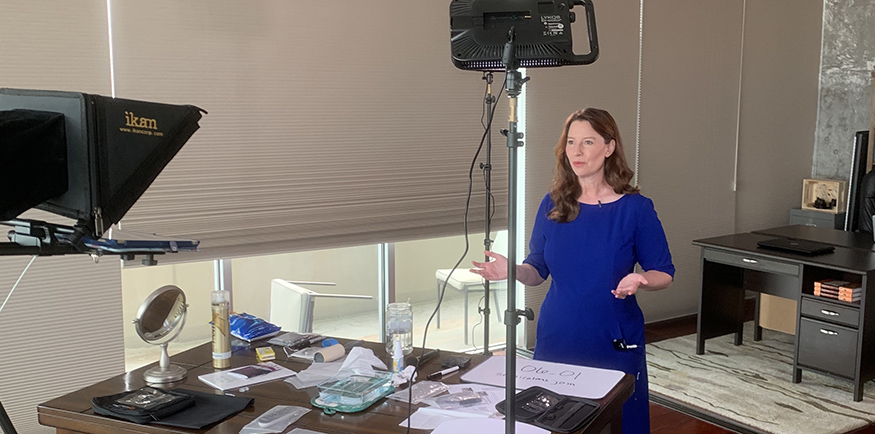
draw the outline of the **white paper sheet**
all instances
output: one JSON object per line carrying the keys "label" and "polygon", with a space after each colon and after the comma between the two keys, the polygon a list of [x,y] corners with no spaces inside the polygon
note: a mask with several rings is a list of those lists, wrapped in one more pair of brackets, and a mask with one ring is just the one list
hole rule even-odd
{"label": "white paper sheet", "polygon": [[[534,386],[539,386],[563,395],[574,396],[589,399],[602,399],[622,379],[625,373],[620,371],[524,359],[518,359],[516,365],[517,370],[515,387],[519,390]],[[493,356],[464,374],[461,379],[466,382],[480,383],[498,386],[506,386],[506,356]]]}
{"label": "white paper sheet", "polygon": [[[455,434],[466,433],[489,434],[505,434],[506,420],[482,418],[470,418],[468,419],[457,419],[449,420],[440,424],[431,434]],[[516,421],[515,426],[515,432],[519,434],[550,434],[549,431],[527,424]]]}
{"label": "white paper sheet", "polygon": [[[458,420],[460,419],[465,420],[483,418],[487,418],[485,414],[472,413],[450,410],[444,410],[434,407],[421,407],[410,416],[410,427],[414,429],[433,430],[446,421]],[[398,425],[403,427],[407,427],[407,418]],[[460,431],[455,433],[464,432],[466,431]]]}

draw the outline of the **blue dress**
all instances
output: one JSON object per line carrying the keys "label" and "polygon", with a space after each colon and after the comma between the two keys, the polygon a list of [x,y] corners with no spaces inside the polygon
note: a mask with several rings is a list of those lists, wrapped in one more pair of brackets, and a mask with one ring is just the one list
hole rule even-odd
{"label": "blue dress", "polygon": [[[651,200],[639,194],[626,194],[614,202],[597,205],[580,204],[580,213],[574,221],[561,223],[548,219],[546,214],[555,206],[548,194],[538,209],[530,242],[530,253],[524,262],[533,265],[543,279],[552,276],[552,282],[540,310],[534,359],[617,370],[635,375],[635,391],[623,408],[623,434],[649,433],[649,405],[644,343],[644,319],[635,296],[618,299],[611,293],[621,279],[633,271],[637,262],[645,271],[658,270],[673,276],[675,271],[664,232]],[[638,345],[635,349],[617,350],[613,344],[614,339],[623,339],[627,345]]]}

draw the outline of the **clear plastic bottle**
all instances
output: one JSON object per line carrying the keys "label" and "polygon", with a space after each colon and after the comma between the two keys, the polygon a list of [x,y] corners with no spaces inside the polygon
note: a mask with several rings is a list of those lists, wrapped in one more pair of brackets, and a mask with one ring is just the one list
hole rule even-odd
{"label": "clear plastic bottle", "polygon": [[231,350],[230,339],[230,293],[226,290],[217,290],[211,292],[212,326],[212,347],[213,367],[221,369],[230,367]]}
{"label": "clear plastic bottle", "polygon": [[404,369],[404,360],[402,346],[400,340],[396,339],[394,342],[393,356],[392,361],[392,372],[399,373]]}
{"label": "clear plastic bottle", "polygon": [[386,327],[386,348],[387,354],[394,354],[394,341],[400,341],[402,349],[404,355],[409,355],[413,350],[413,343],[412,328],[413,330],[412,309],[410,303],[392,303],[387,306]]}

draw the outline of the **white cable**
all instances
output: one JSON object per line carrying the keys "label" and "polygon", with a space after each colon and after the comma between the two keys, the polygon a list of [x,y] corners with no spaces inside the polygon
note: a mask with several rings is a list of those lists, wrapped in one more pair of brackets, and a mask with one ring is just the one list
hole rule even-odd
{"label": "white cable", "polygon": [[643,49],[643,19],[644,7],[643,0],[639,1],[639,41],[638,64],[638,77],[636,123],[635,153],[633,186],[639,186],[640,141],[641,109],[642,79]]}
{"label": "white cable", "polygon": [[742,94],[744,47],[745,21],[746,15],[746,0],[743,0],[742,5],[741,38],[740,45],[739,73],[738,82],[737,112],[736,117],[736,126],[735,141],[734,160],[733,175],[731,187],[733,192],[738,192],[738,173],[739,157],[740,135],[741,108]]}
{"label": "white cable", "polygon": [[3,309],[14,291],[29,268],[36,258],[38,256],[34,255],[17,280],[8,294],[2,305],[0,305],[0,313]]}
{"label": "white cable", "polygon": [[109,56],[111,97],[116,98],[115,85],[114,56],[113,47],[113,32],[112,23],[111,0],[106,0],[107,20],[108,42]]}

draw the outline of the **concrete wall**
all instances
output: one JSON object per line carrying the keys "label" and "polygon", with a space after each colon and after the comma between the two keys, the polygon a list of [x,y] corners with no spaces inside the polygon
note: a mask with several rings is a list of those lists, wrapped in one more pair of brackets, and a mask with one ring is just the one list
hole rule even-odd
{"label": "concrete wall", "polygon": [[812,174],[814,178],[848,179],[855,131],[870,129],[872,98],[872,72],[875,67],[875,0],[824,0],[820,88],[818,115]]}

